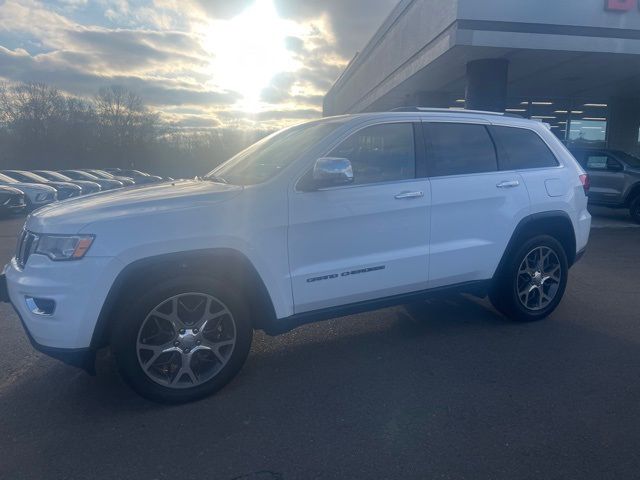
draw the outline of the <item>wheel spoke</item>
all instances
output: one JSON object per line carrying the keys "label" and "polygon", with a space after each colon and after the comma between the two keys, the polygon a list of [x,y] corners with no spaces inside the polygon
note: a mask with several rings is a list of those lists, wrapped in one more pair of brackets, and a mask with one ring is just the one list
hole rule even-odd
{"label": "wheel spoke", "polygon": [[530,293],[532,285],[530,284],[532,283],[528,283],[525,287],[519,290],[519,296],[527,295]]}
{"label": "wheel spoke", "polygon": [[560,273],[561,269],[560,265],[557,265],[550,271],[545,272],[547,276],[547,278],[551,278],[557,281],[561,280],[560,279]]}
{"label": "wheel spoke", "polygon": [[542,248],[541,246],[540,251],[540,264],[541,268],[543,267],[545,262],[551,253],[551,250],[546,248]]}
{"label": "wheel spoke", "polygon": [[219,362],[224,363],[226,360],[222,354],[220,350],[226,346],[229,346],[235,344],[235,339],[219,341],[212,341],[205,338],[200,346],[204,350],[208,350],[212,352],[218,360]]}
{"label": "wheel spoke", "polygon": [[178,297],[174,297],[171,301],[171,313],[167,314],[160,312],[156,309],[153,311],[152,315],[167,321],[171,323],[176,333],[182,329],[186,327],[184,323],[178,316]]}
{"label": "wheel spoke", "polygon": [[172,344],[168,343],[163,345],[157,345],[139,344],[139,350],[144,350],[151,351],[152,355],[149,359],[145,361],[143,367],[147,370],[151,367],[162,354],[177,351],[177,350]]}
{"label": "wheel spoke", "polygon": [[200,321],[199,328],[203,332],[208,325],[208,324],[214,320],[219,319],[230,313],[225,309],[214,314],[210,314],[206,312],[205,313],[202,320]]}
{"label": "wheel spoke", "polygon": [[198,382],[198,378],[191,368],[189,361],[189,357],[184,354],[182,359],[183,363],[180,369],[175,376],[171,379],[170,383],[173,385],[180,382],[180,381],[186,374],[195,386]]}
{"label": "wheel spoke", "polygon": [[537,288],[538,294],[538,308],[542,308],[543,306],[544,294],[541,287],[540,289],[539,287]]}

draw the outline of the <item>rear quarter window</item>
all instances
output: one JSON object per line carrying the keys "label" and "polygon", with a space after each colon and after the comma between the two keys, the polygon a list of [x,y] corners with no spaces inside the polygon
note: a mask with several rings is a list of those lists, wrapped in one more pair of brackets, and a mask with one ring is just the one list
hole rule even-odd
{"label": "rear quarter window", "polygon": [[555,167],[559,165],[558,161],[553,153],[550,149],[537,133],[531,130],[521,128],[498,126],[491,126],[489,129],[496,143],[499,153],[499,166],[500,170],[516,170],[551,167]]}

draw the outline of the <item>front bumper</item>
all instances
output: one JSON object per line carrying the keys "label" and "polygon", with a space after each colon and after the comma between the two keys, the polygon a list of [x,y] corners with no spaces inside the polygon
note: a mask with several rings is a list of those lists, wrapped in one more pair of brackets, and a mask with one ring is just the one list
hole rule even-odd
{"label": "front bumper", "polygon": [[[114,257],[86,257],[79,261],[55,262],[40,254],[31,254],[24,269],[19,268],[14,258],[5,268],[6,282],[6,295],[20,317],[28,333],[35,343],[36,348],[48,354],[54,353],[60,350],[75,352],[90,350],[92,337],[106,297],[123,264]],[[44,312],[39,308],[35,308],[30,299],[55,305],[51,310]],[[4,282],[0,281],[0,291]]]}
{"label": "front bumper", "polygon": [[23,211],[27,206],[25,202],[23,201],[18,202],[20,203],[4,203],[6,204],[0,206],[0,212],[6,212],[12,214],[18,213]]}
{"label": "front bumper", "polygon": [[3,272],[0,276],[0,302],[7,303],[11,303],[33,348],[42,353],[63,362],[65,364],[80,368],[86,371],[91,375],[95,375],[95,351],[90,348],[58,348],[45,346],[38,343],[31,334],[24,321],[20,312],[11,301],[8,293],[6,276]]}

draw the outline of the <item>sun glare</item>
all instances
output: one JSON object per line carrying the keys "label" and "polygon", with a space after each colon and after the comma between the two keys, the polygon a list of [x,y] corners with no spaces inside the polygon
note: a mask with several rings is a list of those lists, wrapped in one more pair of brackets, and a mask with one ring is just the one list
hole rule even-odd
{"label": "sun glare", "polygon": [[285,37],[291,33],[292,27],[290,23],[280,18],[271,0],[257,0],[237,17],[228,20],[212,22],[206,33],[205,47],[210,51],[213,57],[211,68],[213,83],[220,87],[238,92],[243,96],[237,107],[245,111],[259,111],[261,106],[260,96],[262,91],[269,83],[276,73],[294,70],[297,64],[285,45]]}

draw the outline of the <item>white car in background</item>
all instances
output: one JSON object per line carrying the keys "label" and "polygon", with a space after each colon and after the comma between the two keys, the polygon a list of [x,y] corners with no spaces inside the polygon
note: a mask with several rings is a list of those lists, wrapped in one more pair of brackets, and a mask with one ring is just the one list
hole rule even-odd
{"label": "white car in background", "polygon": [[42,206],[44,206],[56,201],[57,197],[56,189],[52,187],[45,185],[33,183],[19,182],[1,173],[0,174],[0,185],[16,188],[25,193],[25,198],[27,206],[27,210],[31,211]]}
{"label": "white car in background", "polygon": [[498,310],[515,321],[536,321],[551,315],[563,297],[570,267],[580,258],[588,242],[591,218],[587,210],[588,177],[565,147],[542,123],[498,114],[428,110],[376,113],[322,119],[277,132],[235,156],[202,179],[157,184],[71,200],[39,210],[28,218],[15,256],[5,270],[8,295],[36,349],[92,371],[96,349],[110,345],[124,378],[137,392],[153,400],[178,403],[201,398],[221,388],[239,372],[249,352],[254,328],[276,335],[309,322],[425,299],[435,292],[469,293],[489,297]]}

